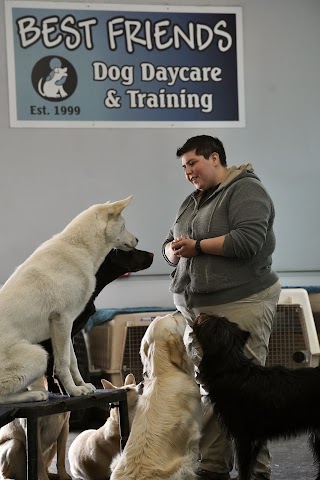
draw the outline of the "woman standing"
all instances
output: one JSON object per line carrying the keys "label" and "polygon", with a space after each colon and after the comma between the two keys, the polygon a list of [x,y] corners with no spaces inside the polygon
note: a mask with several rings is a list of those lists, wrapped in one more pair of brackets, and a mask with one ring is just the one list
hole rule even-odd
{"label": "woman standing", "polygon": [[[175,221],[163,245],[163,254],[166,261],[175,268],[170,288],[176,307],[184,316],[187,322],[185,341],[188,352],[197,367],[201,359],[201,351],[193,335],[192,326],[195,316],[201,312],[225,315],[251,334],[247,347],[247,355],[253,357],[257,363],[265,364],[272,325],[281,289],[277,274],[272,269],[272,255],[275,248],[275,238],[273,227],[275,213],[272,200],[250,164],[227,168],[226,154],[222,142],[217,138],[205,135],[189,138],[177,152],[188,181],[197,189],[184,200],[178,211]],[[232,445],[228,437],[220,429],[209,401],[204,394],[203,401],[207,411],[200,447],[198,478],[204,480],[228,480],[234,463]],[[254,470],[254,480],[270,480],[270,453],[266,447],[259,457]]]}

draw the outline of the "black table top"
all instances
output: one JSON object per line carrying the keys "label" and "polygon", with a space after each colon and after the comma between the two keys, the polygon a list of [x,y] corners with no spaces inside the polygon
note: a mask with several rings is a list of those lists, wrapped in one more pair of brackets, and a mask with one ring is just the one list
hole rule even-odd
{"label": "black table top", "polygon": [[16,418],[33,418],[62,412],[88,408],[102,404],[117,402],[126,400],[126,389],[98,389],[94,392],[85,396],[70,397],[66,395],[62,395],[49,393],[48,400],[36,402],[18,403],[0,404],[0,427],[5,425]]}

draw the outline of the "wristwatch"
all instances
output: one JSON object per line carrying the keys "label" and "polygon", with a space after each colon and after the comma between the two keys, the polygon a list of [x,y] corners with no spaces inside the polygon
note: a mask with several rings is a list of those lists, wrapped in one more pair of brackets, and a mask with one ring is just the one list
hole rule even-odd
{"label": "wristwatch", "polygon": [[201,246],[200,244],[201,240],[197,239],[199,240],[196,240],[195,247],[196,252],[200,255],[204,253],[202,249],[201,250]]}

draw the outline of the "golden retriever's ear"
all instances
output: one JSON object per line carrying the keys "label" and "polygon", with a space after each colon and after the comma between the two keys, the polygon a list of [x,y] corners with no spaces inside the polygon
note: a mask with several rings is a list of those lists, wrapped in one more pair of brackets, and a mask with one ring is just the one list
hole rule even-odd
{"label": "golden retriever's ear", "polygon": [[168,345],[170,360],[171,363],[186,373],[190,373],[190,362],[188,359],[185,347],[183,341],[182,337],[179,335],[173,335],[171,334],[168,339]]}
{"label": "golden retriever's ear", "polygon": [[148,355],[149,343],[145,340],[141,345],[140,350],[140,354],[142,362],[143,364]]}
{"label": "golden retriever's ear", "polygon": [[153,350],[152,346],[155,344],[150,344],[146,340],[141,344],[140,351],[141,362],[143,366],[143,374],[144,378],[145,376],[149,377],[152,373],[153,367]]}

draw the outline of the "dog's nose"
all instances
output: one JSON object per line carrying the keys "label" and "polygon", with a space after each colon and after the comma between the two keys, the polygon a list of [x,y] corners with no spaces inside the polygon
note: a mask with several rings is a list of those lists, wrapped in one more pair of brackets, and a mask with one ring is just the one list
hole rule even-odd
{"label": "dog's nose", "polygon": [[136,237],[135,237],[137,244],[139,241],[137,237]]}
{"label": "dog's nose", "polygon": [[143,393],[144,384],[145,383],[141,382],[137,385],[137,388],[138,394],[142,395]]}

